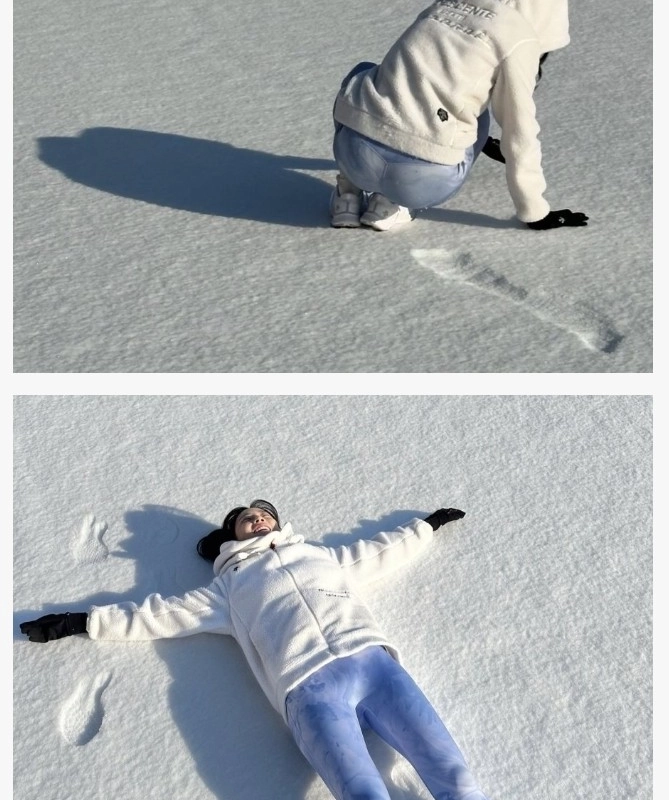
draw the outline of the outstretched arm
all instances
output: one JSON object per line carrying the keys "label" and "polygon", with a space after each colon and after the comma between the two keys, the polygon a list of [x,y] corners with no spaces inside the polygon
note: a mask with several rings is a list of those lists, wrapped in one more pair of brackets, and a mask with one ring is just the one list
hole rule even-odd
{"label": "outstretched arm", "polygon": [[370,540],[360,539],[349,545],[329,549],[331,554],[343,568],[349,570],[358,582],[364,584],[385,576],[425,551],[433,539],[433,532],[446,523],[463,517],[465,512],[450,508],[438,510],[424,519],[416,518],[392,531],[379,533]]}
{"label": "outstretched arm", "polygon": [[193,590],[180,597],[175,596],[164,598],[159,594],[151,594],[140,604],[128,601],[102,606],[92,606],[87,612],[56,614],[51,614],[21,624],[20,629],[32,642],[46,642],[76,634],[87,633],[92,639],[143,641],[165,638],[177,638],[203,632],[231,634],[231,621],[227,603],[220,593],[211,587]]}

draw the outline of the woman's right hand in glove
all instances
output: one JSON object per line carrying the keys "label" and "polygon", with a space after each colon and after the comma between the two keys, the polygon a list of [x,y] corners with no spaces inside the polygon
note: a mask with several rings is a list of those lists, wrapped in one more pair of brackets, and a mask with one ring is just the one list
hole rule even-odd
{"label": "woman's right hand in glove", "polygon": [[34,620],[25,622],[20,624],[21,633],[27,635],[30,641],[43,643],[68,636],[87,632],[87,613],[73,613],[67,612],[59,614],[49,614]]}
{"label": "woman's right hand in glove", "polygon": [[561,227],[583,226],[587,225],[588,216],[581,212],[573,212],[567,209],[556,211],[551,211],[541,220],[526,223],[529,228],[536,230],[544,230]]}

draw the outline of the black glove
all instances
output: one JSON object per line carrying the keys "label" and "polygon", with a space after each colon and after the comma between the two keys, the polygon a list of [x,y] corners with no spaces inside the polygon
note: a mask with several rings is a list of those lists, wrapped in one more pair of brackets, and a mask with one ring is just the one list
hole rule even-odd
{"label": "black glove", "polygon": [[465,516],[465,512],[452,508],[441,508],[434,512],[424,520],[429,523],[435,531],[440,527],[448,522],[460,519]]}
{"label": "black glove", "polygon": [[541,220],[526,223],[529,228],[536,230],[543,230],[567,226],[583,226],[587,225],[588,216],[581,212],[573,212],[567,209],[556,211],[551,211]]}
{"label": "black glove", "polygon": [[37,619],[19,624],[21,633],[26,634],[30,641],[42,643],[73,635],[87,632],[87,613],[66,613],[59,614],[48,614]]}
{"label": "black glove", "polygon": [[490,158],[501,163],[505,163],[505,159],[501,152],[499,139],[488,137],[487,140],[482,149],[483,153]]}

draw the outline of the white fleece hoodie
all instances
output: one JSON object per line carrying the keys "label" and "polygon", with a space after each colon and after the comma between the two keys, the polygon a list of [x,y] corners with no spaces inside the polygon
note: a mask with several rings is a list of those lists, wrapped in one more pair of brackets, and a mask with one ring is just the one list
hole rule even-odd
{"label": "white fleece hoodie", "polygon": [[372,645],[382,645],[399,661],[399,654],[380,630],[356,588],[386,575],[426,549],[434,536],[431,524],[416,518],[395,531],[335,548],[304,541],[304,537],[294,534],[289,522],[280,531],[243,541],[225,542],[214,564],[215,579],[208,587],[190,591],[181,597],[149,596],[139,605],[129,601],[105,606],[92,606],[88,613],[88,635],[97,640],[148,640],[180,637],[205,632],[232,635],[237,641],[266,696],[285,720],[285,695],[315,671],[338,657],[350,655]]}
{"label": "white fleece hoodie", "polygon": [[566,46],[569,42],[568,0],[437,0],[401,35],[378,66],[355,75],[336,97],[334,119],[371,139],[424,160],[453,165],[463,161],[465,150],[477,140],[477,119],[488,106],[501,129],[500,146],[506,161],[507,184],[519,219],[527,223],[544,218],[551,208],[543,196],[546,187],[541,164],[541,151],[533,95],[541,54]]}

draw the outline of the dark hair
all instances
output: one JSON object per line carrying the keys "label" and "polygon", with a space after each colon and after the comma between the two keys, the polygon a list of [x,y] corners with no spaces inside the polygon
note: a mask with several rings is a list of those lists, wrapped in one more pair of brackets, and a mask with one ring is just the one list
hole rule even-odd
{"label": "dark hair", "polygon": [[235,525],[239,514],[248,508],[259,508],[267,512],[277,521],[277,525],[280,526],[279,517],[275,507],[267,501],[260,499],[255,499],[247,506],[238,506],[228,512],[220,528],[212,531],[197,543],[197,553],[206,560],[213,562],[219,555],[221,546],[224,542],[236,540]]}

